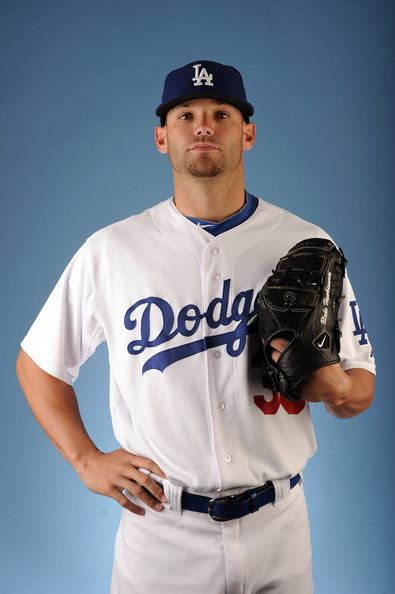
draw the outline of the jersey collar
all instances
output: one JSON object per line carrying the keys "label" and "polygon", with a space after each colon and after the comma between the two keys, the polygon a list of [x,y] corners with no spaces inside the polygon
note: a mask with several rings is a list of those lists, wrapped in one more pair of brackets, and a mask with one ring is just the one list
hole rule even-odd
{"label": "jersey collar", "polygon": [[246,193],[246,202],[240,210],[222,221],[218,222],[209,221],[194,217],[186,217],[186,218],[212,235],[217,236],[239,225],[247,220],[252,215],[256,208],[258,203],[258,199],[247,192]]}

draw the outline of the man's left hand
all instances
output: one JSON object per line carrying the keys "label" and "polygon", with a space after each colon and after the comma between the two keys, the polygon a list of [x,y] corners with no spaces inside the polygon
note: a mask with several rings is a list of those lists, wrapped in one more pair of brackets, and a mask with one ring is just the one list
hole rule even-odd
{"label": "man's left hand", "polygon": [[[345,372],[338,363],[319,368],[303,381],[298,391],[300,398],[308,402],[323,402],[329,411],[336,416],[343,417],[351,417],[365,410],[372,402],[374,387],[374,375],[363,369],[351,369]],[[271,341],[273,361],[277,363],[281,354],[288,344],[288,339],[276,338]]]}

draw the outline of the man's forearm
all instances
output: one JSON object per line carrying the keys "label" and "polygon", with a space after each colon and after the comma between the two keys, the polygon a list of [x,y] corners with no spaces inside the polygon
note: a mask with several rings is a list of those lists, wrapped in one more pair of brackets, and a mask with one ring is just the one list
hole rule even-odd
{"label": "man's forearm", "polygon": [[339,364],[334,364],[316,370],[308,379],[304,381],[300,389],[300,394],[301,398],[309,402],[322,402],[330,413],[339,418],[349,418],[361,413],[369,407],[373,398],[375,382],[375,375],[366,370],[361,368],[350,369],[344,372]]}
{"label": "man's forearm", "polygon": [[16,367],[18,379],[35,416],[63,457],[70,462],[86,486],[96,493],[111,497],[128,510],[143,516],[145,512],[142,506],[132,502],[124,494],[125,489],[156,511],[161,511],[166,500],[162,487],[145,473],[139,470],[144,469],[165,478],[163,470],[152,460],[132,454],[121,448],[106,454],[100,452],[87,433],[80,415],[76,394],[70,385],[44,372],[22,349],[19,354]]}
{"label": "man's forearm", "polygon": [[30,406],[38,421],[64,458],[77,470],[83,458],[88,452],[98,449],[89,436],[82,421],[75,392],[72,386],[50,375],[37,366],[34,362],[22,349],[18,357],[16,366],[17,376]]}
{"label": "man's forearm", "polygon": [[366,370],[355,368],[344,372],[350,382],[348,390],[342,399],[340,397],[336,403],[325,402],[325,406],[330,413],[339,418],[347,418],[355,416],[361,413],[369,407],[373,399],[375,383],[375,375]]}

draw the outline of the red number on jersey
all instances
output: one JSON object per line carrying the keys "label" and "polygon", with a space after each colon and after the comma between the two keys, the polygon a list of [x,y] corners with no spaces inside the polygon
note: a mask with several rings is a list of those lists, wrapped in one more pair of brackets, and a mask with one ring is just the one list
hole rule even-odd
{"label": "red number on jersey", "polygon": [[276,414],[281,406],[285,409],[288,414],[299,414],[304,408],[306,403],[302,400],[295,402],[290,401],[278,392],[273,392],[272,390],[273,397],[271,401],[266,400],[264,395],[254,395],[254,402],[260,409],[263,413],[268,415],[272,415]]}

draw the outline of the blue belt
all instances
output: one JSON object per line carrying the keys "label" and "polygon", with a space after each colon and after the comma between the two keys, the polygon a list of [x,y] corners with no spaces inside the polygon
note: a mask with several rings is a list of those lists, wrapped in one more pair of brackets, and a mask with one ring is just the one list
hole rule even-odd
{"label": "blue belt", "polygon": [[[213,520],[218,521],[226,521],[239,518],[255,512],[263,506],[269,503],[273,503],[275,499],[275,491],[273,483],[269,482],[264,485],[254,489],[250,489],[242,493],[218,498],[211,498],[184,492],[182,494],[181,503],[182,509],[203,513],[208,513]],[[291,489],[299,483],[300,479],[300,475],[298,474],[290,479],[290,487]]]}

